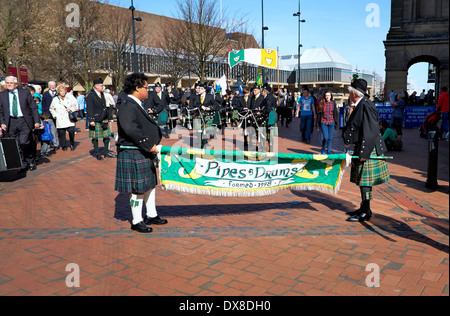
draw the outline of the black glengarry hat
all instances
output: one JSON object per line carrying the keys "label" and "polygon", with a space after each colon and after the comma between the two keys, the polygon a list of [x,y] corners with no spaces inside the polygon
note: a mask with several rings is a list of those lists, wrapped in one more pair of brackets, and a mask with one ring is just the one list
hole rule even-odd
{"label": "black glengarry hat", "polygon": [[93,85],[99,84],[103,84],[104,82],[102,78],[100,76],[99,78],[94,80],[93,83]]}

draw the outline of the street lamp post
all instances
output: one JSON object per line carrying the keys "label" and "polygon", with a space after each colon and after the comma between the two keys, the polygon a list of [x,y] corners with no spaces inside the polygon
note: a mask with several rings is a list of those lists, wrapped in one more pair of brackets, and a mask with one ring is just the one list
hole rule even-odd
{"label": "street lamp post", "polygon": [[137,57],[136,38],[135,25],[135,21],[142,21],[142,18],[139,17],[135,18],[134,15],[135,8],[133,4],[133,0],[131,0],[131,5],[129,9],[131,10],[132,14],[132,27],[133,37],[133,41],[134,59],[133,57],[134,63],[134,72],[138,72]]}
{"label": "street lamp post", "polygon": [[[266,48],[265,47],[264,38],[264,32],[270,29],[268,27],[264,25],[264,0],[261,0],[262,10],[262,49]],[[262,71],[262,80],[263,84],[265,83],[266,79],[265,74],[265,70],[263,66]]]}
{"label": "street lamp post", "polygon": [[294,17],[298,17],[298,81],[297,79],[298,84],[298,88],[299,96],[301,93],[301,47],[302,47],[301,42],[301,23],[305,23],[307,21],[303,19],[301,19],[300,4],[300,0],[299,0],[298,5],[298,12],[293,14]]}

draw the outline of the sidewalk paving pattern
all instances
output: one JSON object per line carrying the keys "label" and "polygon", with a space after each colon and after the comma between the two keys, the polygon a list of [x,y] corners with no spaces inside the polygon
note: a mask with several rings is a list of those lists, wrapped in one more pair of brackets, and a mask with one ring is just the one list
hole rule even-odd
{"label": "sidewalk paving pattern", "polygon": [[[75,151],[59,152],[49,158],[41,159],[37,170],[20,177],[14,172],[0,173],[0,295],[81,295],[263,296],[294,295],[449,296],[449,192],[448,143],[441,140],[439,151],[439,187],[436,191],[425,188],[427,173],[427,140],[420,138],[417,129],[404,130],[404,151],[389,153],[395,158],[388,162],[392,178],[388,183],[374,187],[373,219],[366,223],[348,223],[344,212],[358,208],[360,200],[359,189],[349,181],[349,170],[345,173],[339,194],[333,195],[319,191],[283,191],[271,196],[252,198],[225,198],[203,195],[184,194],[157,189],[157,208],[160,216],[169,220],[167,226],[156,226],[151,234],[141,235],[129,230],[131,217],[128,196],[114,192],[115,160],[98,161],[90,155],[91,143],[84,128],[76,136],[78,146]],[[279,127],[279,152],[318,153],[319,133],[315,130],[311,144],[301,143],[298,130],[298,118],[289,128]],[[65,270],[72,262],[80,268],[80,287],[68,287],[66,281],[72,270]],[[371,272],[365,268],[375,263],[380,269],[379,286],[370,288],[365,283]],[[336,130],[334,147],[338,153],[343,149],[340,132]],[[163,138],[163,145],[173,145],[177,140]]]}

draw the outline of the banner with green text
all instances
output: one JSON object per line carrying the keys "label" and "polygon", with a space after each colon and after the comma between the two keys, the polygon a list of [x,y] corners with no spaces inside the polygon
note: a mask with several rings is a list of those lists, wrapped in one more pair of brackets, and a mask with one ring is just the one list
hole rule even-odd
{"label": "banner with green text", "polygon": [[295,154],[202,150],[198,149],[160,146],[160,155],[159,172],[160,182],[164,189],[172,191],[220,196],[258,196],[274,194],[281,190],[291,189],[296,190],[320,190],[335,194],[339,191],[347,156],[345,154],[325,155]]}

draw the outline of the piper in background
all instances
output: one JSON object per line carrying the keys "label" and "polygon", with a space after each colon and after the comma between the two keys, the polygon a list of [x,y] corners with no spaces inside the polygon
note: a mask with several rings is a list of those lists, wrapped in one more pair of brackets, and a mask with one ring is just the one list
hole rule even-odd
{"label": "piper in background", "polygon": [[104,149],[104,158],[113,158],[116,156],[108,151],[109,147],[111,132],[109,126],[109,111],[106,105],[106,100],[103,91],[104,87],[102,78],[98,78],[92,83],[94,84],[92,89],[86,97],[86,103],[87,117],[89,121],[89,137],[91,138],[97,160],[103,160],[103,159],[98,146],[98,139],[103,137]]}

